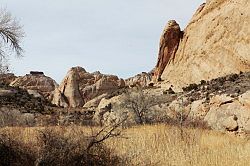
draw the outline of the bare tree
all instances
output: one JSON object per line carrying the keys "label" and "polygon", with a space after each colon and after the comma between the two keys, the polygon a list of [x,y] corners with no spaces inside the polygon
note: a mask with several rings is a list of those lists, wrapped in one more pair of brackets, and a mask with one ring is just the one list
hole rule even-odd
{"label": "bare tree", "polygon": [[136,116],[139,124],[145,124],[147,121],[147,114],[150,109],[150,107],[155,106],[157,102],[155,97],[146,93],[142,88],[138,87],[137,87],[135,91],[127,91],[125,94],[125,99],[123,103],[123,107],[125,107],[133,112]]}
{"label": "bare tree", "polygon": [[18,57],[22,56],[23,50],[20,44],[21,39],[24,37],[24,33],[21,26],[20,26],[18,21],[14,18],[13,18],[11,14],[5,10],[0,10],[0,55],[0,73],[8,71],[8,69],[7,58],[10,52],[15,52],[16,56]]}

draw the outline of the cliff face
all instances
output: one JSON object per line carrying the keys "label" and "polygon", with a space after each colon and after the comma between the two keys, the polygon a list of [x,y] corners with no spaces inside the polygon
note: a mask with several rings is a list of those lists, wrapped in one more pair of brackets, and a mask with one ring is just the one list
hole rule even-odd
{"label": "cliff face", "polygon": [[[183,37],[180,41],[178,48],[173,58],[169,58],[169,56],[163,56],[167,60],[162,65],[164,69],[161,79],[174,85],[181,87],[191,83],[195,83],[201,80],[209,80],[218,77],[233,73],[238,73],[241,71],[250,71],[250,0],[239,0],[235,1],[231,0],[210,0],[205,4],[201,5],[194,15],[190,22],[184,31]],[[160,77],[160,70],[155,73]],[[160,49],[159,55],[162,54]],[[158,67],[159,59],[157,65]]]}
{"label": "cliff face", "polygon": [[158,58],[156,66],[154,70],[154,80],[160,80],[161,78],[161,76],[166,66],[169,62],[170,60],[174,60],[176,51],[177,51],[179,43],[182,33],[178,24],[174,20],[170,20],[167,24],[160,39],[159,50]]}

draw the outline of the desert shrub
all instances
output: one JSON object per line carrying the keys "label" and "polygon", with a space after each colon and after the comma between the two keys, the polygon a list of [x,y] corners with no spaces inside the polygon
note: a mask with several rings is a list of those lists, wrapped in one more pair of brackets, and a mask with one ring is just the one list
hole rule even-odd
{"label": "desert shrub", "polygon": [[201,80],[200,83],[201,85],[205,85],[207,82],[205,80]]}
{"label": "desert shrub", "polygon": [[136,117],[136,120],[138,124],[144,124],[149,123],[149,115],[148,115],[152,110],[149,108],[157,104],[157,100],[156,97],[151,95],[146,92],[141,88],[137,88],[133,91],[128,91],[124,93],[125,95],[125,97],[123,102],[121,105],[122,108],[125,108],[132,112]]}
{"label": "desert shrub", "polygon": [[164,96],[166,94],[175,94],[175,93],[171,87],[167,90],[164,90],[163,92]]}
{"label": "desert shrub", "polygon": [[[104,145],[104,141],[109,138],[108,133],[103,133],[104,129],[97,133],[101,133],[104,135],[98,138],[94,135],[85,135],[82,130],[73,129],[69,128],[60,127],[58,128],[43,128],[35,132],[37,137],[34,142],[28,139],[28,140],[24,141],[22,137],[19,136],[19,133],[14,130],[10,133],[2,130],[0,134],[0,166],[8,166],[12,165],[23,166],[34,166],[32,165],[41,166],[53,165],[68,166],[90,165],[97,166],[122,165],[121,163],[123,162],[122,158],[116,155],[112,150],[108,148]],[[32,138],[34,139],[34,134]]]}
{"label": "desert shrub", "polygon": [[40,154],[35,164],[41,166],[51,165],[55,165],[66,166],[70,165],[74,166],[83,165],[103,166],[110,165],[117,165],[122,160],[118,156],[114,155],[112,151],[105,146],[102,141],[95,143],[97,144],[92,144],[92,137],[85,136],[82,132],[77,132],[76,130],[72,130],[71,135],[67,136],[61,133],[47,129],[40,131],[39,137],[41,149]]}
{"label": "desert shrub", "polygon": [[234,82],[240,77],[236,74],[233,74],[228,77],[228,81]]}
{"label": "desert shrub", "polygon": [[40,141],[41,150],[39,154],[39,156],[36,162],[36,165],[44,166],[49,164],[54,165],[66,164],[66,165],[70,163],[70,156],[72,156],[73,151],[76,147],[76,145],[70,142],[71,141],[67,138],[59,135],[51,130],[46,130],[44,131],[40,131],[39,141]]}
{"label": "desert shrub", "polygon": [[33,114],[27,113],[22,114],[19,110],[10,108],[3,107],[1,108],[0,109],[0,126],[34,126],[35,122],[35,118]]}
{"label": "desert shrub", "polygon": [[210,130],[211,128],[211,126],[210,128],[208,124],[206,124],[208,123],[203,120],[197,119],[193,120],[187,119],[184,123],[184,125],[188,128],[196,128]]}
{"label": "desert shrub", "polygon": [[198,89],[198,85],[196,84],[191,84],[186,87],[184,87],[182,88],[184,92],[187,92],[193,90],[197,90]]}
{"label": "desert shrub", "polygon": [[95,145],[90,151],[86,151],[80,155],[75,156],[73,161],[74,165],[88,165],[99,166],[122,165],[123,161],[124,163],[123,159],[118,156],[113,154],[113,151],[102,144],[97,144],[99,145]]}
{"label": "desert shrub", "polygon": [[23,165],[27,166],[34,165],[35,159],[34,153],[32,153],[28,147],[21,143],[17,141],[16,141],[8,135],[4,134],[0,134],[0,165],[3,166],[13,166],[11,165],[18,166],[23,166]]}

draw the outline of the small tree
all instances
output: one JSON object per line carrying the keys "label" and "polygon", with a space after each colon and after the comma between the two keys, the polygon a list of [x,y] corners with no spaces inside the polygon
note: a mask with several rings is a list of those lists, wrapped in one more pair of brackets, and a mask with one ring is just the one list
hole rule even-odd
{"label": "small tree", "polygon": [[145,124],[147,121],[147,116],[148,112],[152,106],[156,105],[156,101],[154,96],[147,94],[142,88],[138,87],[137,87],[135,91],[129,91],[125,92],[125,98],[122,106],[132,111],[136,116],[139,124]]}
{"label": "small tree", "polygon": [[24,31],[23,33],[22,28],[16,20],[16,19],[12,17],[12,15],[4,10],[0,10],[0,73],[4,73],[9,71],[8,66],[7,60],[10,50],[12,53],[12,51],[16,53],[16,56],[20,57],[22,55],[23,51],[22,47],[20,46],[20,42],[24,35]]}

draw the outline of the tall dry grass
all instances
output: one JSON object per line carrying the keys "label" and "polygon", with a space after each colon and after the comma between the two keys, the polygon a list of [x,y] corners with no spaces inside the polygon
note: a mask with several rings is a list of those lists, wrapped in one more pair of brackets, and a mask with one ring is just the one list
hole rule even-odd
{"label": "tall dry grass", "polygon": [[92,135],[93,135],[93,131],[97,129],[82,128],[76,126],[72,127],[44,127],[36,128],[12,127],[4,128],[0,129],[0,166],[10,165],[21,166],[45,166],[49,165],[58,166],[75,166],[82,165],[101,166],[118,165],[122,163],[123,159],[119,157],[115,154],[109,149],[101,142],[97,144],[91,144],[93,140]]}
{"label": "tall dry grass", "polygon": [[[183,129],[182,133],[179,128],[174,126],[160,125],[146,125],[125,129],[121,137],[106,139],[105,146],[112,150],[112,153],[120,157],[123,161],[115,163],[122,165],[153,165],[166,166],[170,165],[183,166],[209,165],[216,166],[224,165],[229,166],[248,166],[250,162],[250,141],[245,138],[240,138],[233,135],[225,134],[209,130],[199,129]],[[45,128],[0,128],[0,134],[7,133],[17,140],[23,142],[24,146],[29,146],[33,148],[34,152],[40,150],[38,137],[39,131]],[[98,128],[93,128],[73,126],[74,127],[51,127],[50,129],[58,133],[62,136],[73,140],[78,140],[81,134],[90,135]]]}
{"label": "tall dry grass", "polygon": [[182,166],[203,166],[207,165],[216,166],[246,166],[250,165],[250,141],[230,135],[224,134],[209,130],[199,129],[184,129],[182,136],[180,129],[177,127],[162,125],[155,125],[153,126],[142,126],[131,128],[125,131],[124,134],[125,139],[114,138],[107,141],[107,146],[113,148],[118,155],[127,156],[130,161],[131,165],[153,165],[166,166],[171,165]]}

